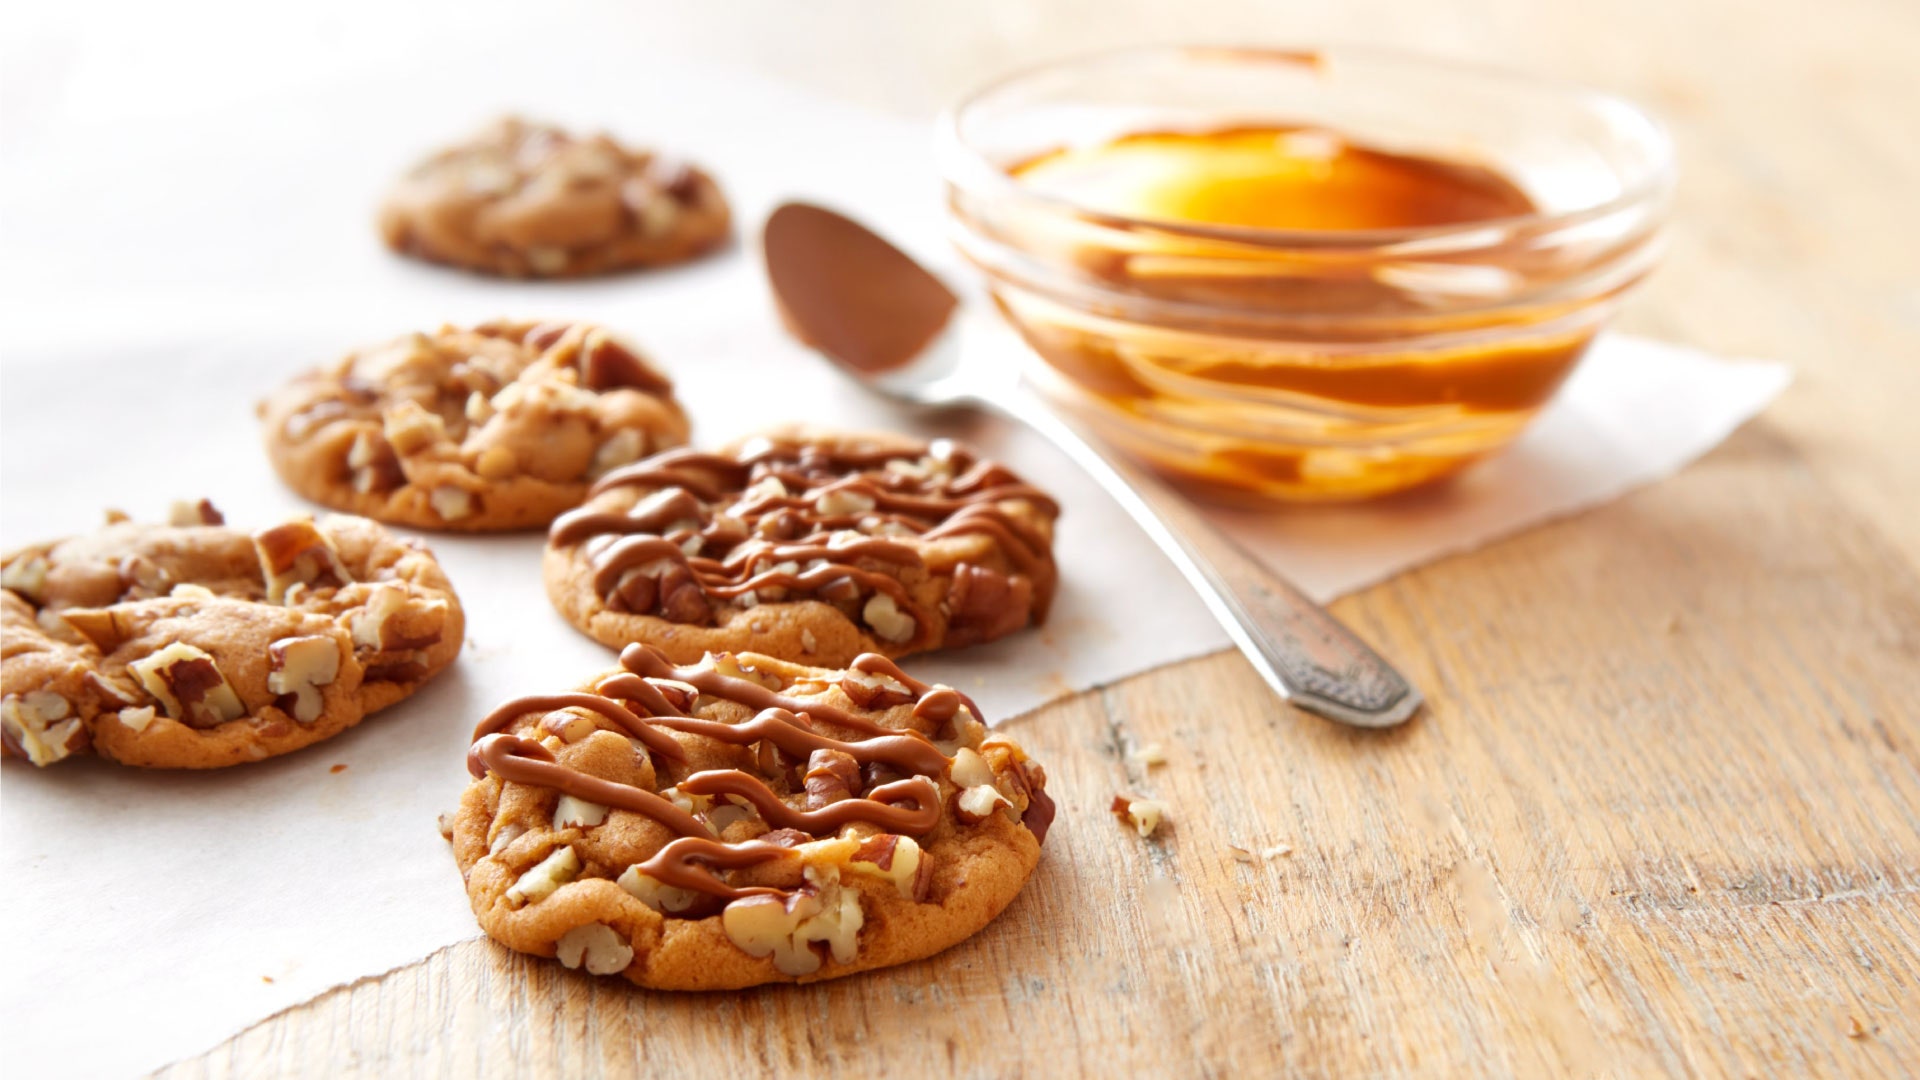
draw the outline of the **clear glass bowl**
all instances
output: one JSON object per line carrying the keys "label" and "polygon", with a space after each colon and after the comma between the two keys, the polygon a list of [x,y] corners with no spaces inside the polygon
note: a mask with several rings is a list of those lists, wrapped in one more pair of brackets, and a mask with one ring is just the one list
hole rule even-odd
{"label": "clear glass bowl", "polygon": [[[1110,53],[1039,69],[993,84],[961,104],[942,122],[941,159],[956,245],[984,274],[993,299],[1043,360],[1035,380],[1115,442],[1186,483],[1217,495],[1298,500],[1371,497],[1437,479],[1506,446],[1553,395],[1625,293],[1655,265],[1674,178],[1670,143],[1659,123],[1621,99],[1577,86],[1372,49],[1339,48],[1310,52],[1217,48],[1154,48]],[[1526,191],[1537,212],[1464,225],[1348,231],[1246,229],[1137,218],[1101,212],[1023,186],[1008,169],[1059,148],[1101,144],[1127,132],[1297,126],[1330,131],[1357,145],[1491,167]]]}

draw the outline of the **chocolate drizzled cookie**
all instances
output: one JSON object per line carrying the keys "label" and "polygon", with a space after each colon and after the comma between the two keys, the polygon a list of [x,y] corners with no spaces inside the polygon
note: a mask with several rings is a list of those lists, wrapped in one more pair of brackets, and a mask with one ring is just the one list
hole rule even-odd
{"label": "chocolate drizzled cookie", "polygon": [[922,684],[876,653],[857,657],[846,671],[812,668],[754,654],[714,655],[681,667],[656,648],[636,644],[623,651],[620,667],[574,692],[521,698],[503,704],[478,724],[467,764],[475,778],[447,826],[479,923],[490,936],[512,948],[658,989],[713,989],[828,978],[929,956],[977,932],[1012,900],[1033,870],[1054,811],[1041,769],[1011,740],[988,733],[971,701],[952,689]]}
{"label": "chocolate drizzled cookie", "polygon": [[838,665],[865,651],[894,656],[989,641],[1044,619],[1058,579],[1050,548],[1058,504],[1005,468],[951,441],[924,442],[887,434],[845,434],[791,428],[745,441],[718,453],[673,450],[613,471],[597,481],[585,505],[558,518],[550,529],[545,569],[549,597],[572,624],[610,647],[644,641],[685,662],[710,651],[752,650],[792,660]]}

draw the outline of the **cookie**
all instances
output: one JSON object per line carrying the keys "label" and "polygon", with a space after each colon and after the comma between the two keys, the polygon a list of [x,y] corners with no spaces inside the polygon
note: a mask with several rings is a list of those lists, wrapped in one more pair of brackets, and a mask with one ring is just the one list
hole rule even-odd
{"label": "cookie", "polygon": [[650,151],[625,148],[604,134],[581,139],[552,126],[507,117],[465,143],[440,151],[414,167],[391,191],[379,213],[379,228],[389,248],[409,256],[500,276],[556,278],[578,277],[686,261],[720,246],[730,234],[730,209],[718,186],[705,172],[687,163]]}
{"label": "cookie", "polygon": [[292,380],[260,405],[265,444],[275,469],[293,490],[316,503],[395,524],[455,531],[499,531],[543,526],[585,497],[594,479],[613,468],[686,441],[689,425],[668,378],[605,329],[585,323],[498,321],[466,329],[445,326],[433,334],[412,334],[363,350]]}
{"label": "cookie", "polygon": [[844,671],[804,666],[754,654],[714,655],[682,668],[652,646],[626,648],[619,667],[573,693],[516,698],[479,722],[467,763],[475,779],[444,824],[480,926],[508,948],[657,989],[708,990],[827,979],[928,957],[978,932],[1013,899],[1035,868],[1054,809],[1042,769],[1008,738],[988,732],[970,700],[950,688],[920,684],[877,653],[859,657]]}
{"label": "cookie", "polygon": [[89,751],[137,767],[206,769],[260,760],[328,739],[414,692],[455,658],[464,639],[463,612],[452,588],[430,551],[361,517],[297,518],[250,535],[224,525],[219,513],[204,503],[177,507],[172,525],[134,524],[115,514],[99,532],[11,552],[0,567],[0,752],[43,767]]}
{"label": "cookie", "polygon": [[924,442],[890,434],[840,434],[789,428],[749,440],[716,454],[677,449],[613,471],[596,482],[586,504],[555,519],[543,567],[549,597],[572,624],[608,646],[651,643],[682,663],[712,652],[749,650],[794,661],[839,666],[865,651],[894,656],[985,642],[1044,620],[1058,579],[1050,548],[1057,503],[1004,468],[951,441]]}

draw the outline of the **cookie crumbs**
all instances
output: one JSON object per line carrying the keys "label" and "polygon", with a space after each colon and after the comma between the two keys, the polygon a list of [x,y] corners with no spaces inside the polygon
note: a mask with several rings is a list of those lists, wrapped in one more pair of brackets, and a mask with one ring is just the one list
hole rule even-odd
{"label": "cookie crumbs", "polygon": [[342,763],[331,766],[330,773],[337,774],[345,771],[348,767],[346,764]]}
{"label": "cookie crumbs", "polygon": [[1142,838],[1151,837],[1166,817],[1167,808],[1164,802],[1148,799],[1133,799],[1123,795],[1116,795],[1110,806],[1110,811],[1133,826]]}
{"label": "cookie crumbs", "polygon": [[1257,853],[1247,848],[1231,844],[1227,845],[1235,860],[1244,864],[1252,865],[1258,862],[1269,862],[1278,858],[1291,855],[1294,849],[1289,845],[1282,843],[1260,849]]}
{"label": "cookie crumbs", "polygon": [[1136,761],[1150,768],[1166,764],[1168,759],[1163,746],[1158,741],[1137,747],[1131,756]]}

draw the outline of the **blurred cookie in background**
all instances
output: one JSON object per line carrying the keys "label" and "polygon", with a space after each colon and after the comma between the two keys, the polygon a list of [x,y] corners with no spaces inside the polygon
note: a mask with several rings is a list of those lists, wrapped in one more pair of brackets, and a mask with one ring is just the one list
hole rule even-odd
{"label": "blurred cookie in background", "polygon": [[693,165],[656,151],[624,147],[605,134],[579,138],[555,127],[508,116],[466,141],[439,151],[413,168],[391,189],[377,220],[386,244],[401,254],[498,276],[554,278],[581,277],[685,261],[717,248],[729,237],[732,214],[714,179]]}

